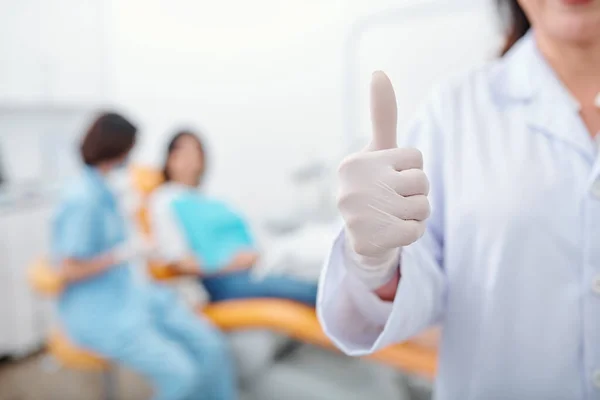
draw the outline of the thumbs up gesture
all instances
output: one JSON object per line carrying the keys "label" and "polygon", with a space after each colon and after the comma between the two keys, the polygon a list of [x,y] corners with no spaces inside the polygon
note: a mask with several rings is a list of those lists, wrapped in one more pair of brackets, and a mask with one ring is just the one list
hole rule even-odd
{"label": "thumbs up gesture", "polygon": [[345,222],[346,238],[346,247],[353,251],[362,269],[378,270],[381,276],[386,273],[380,270],[397,266],[399,249],[416,241],[422,236],[425,230],[425,221],[430,212],[428,198],[429,182],[423,170],[423,159],[419,150],[410,148],[398,148],[396,140],[397,118],[397,106],[393,87],[388,77],[382,72],[373,73],[371,88],[371,103],[372,137],[371,142],[364,151],[350,155],[341,164],[339,168],[340,192],[338,198],[338,207]]}

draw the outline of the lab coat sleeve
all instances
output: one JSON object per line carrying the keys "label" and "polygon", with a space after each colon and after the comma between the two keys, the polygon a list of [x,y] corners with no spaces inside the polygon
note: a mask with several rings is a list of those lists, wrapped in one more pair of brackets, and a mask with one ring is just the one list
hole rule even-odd
{"label": "lab coat sleeve", "polygon": [[344,234],[343,230],[335,240],[320,277],[317,311],[322,326],[328,336],[343,352],[355,356],[369,354],[394,343],[402,342],[437,322],[443,314],[446,279],[443,270],[443,182],[442,178],[443,140],[432,107],[423,110],[412,126],[404,140],[400,141],[399,146],[418,148],[423,154],[425,171],[429,178],[431,187],[429,197],[432,211],[425,234],[420,240],[402,249],[399,261],[401,277],[394,302],[385,302],[368,289],[357,277],[352,275],[346,267]]}
{"label": "lab coat sleeve", "polygon": [[183,230],[178,221],[172,206],[172,198],[158,193],[151,198],[149,205],[149,209],[150,223],[153,241],[159,256],[165,262],[177,262],[187,257],[191,254],[187,241],[183,233]]}

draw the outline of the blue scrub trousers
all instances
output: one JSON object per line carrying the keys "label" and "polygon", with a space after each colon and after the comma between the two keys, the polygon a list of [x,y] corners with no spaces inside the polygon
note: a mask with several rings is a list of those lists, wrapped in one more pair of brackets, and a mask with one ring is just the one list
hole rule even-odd
{"label": "blue scrub trousers", "polygon": [[201,281],[209,294],[212,301],[216,302],[233,299],[252,298],[278,298],[291,300],[301,302],[311,306],[316,306],[317,288],[317,284],[282,276],[267,276],[263,278],[257,278],[253,276],[249,270],[245,270],[211,277],[202,278]]}
{"label": "blue scrub trousers", "polygon": [[141,374],[151,382],[154,390],[154,400],[232,400],[237,399],[236,375],[228,345],[222,333],[208,322],[195,313],[177,297],[171,289],[152,284],[147,292],[152,323],[130,331],[113,341],[116,345],[111,348],[97,349],[107,356]]}

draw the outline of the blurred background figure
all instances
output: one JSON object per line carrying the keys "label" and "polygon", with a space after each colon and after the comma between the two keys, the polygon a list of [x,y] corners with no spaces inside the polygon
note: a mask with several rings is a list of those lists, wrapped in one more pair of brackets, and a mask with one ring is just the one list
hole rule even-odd
{"label": "blurred background figure", "polygon": [[163,169],[165,183],[154,192],[150,207],[151,221],[154,243],[160,258],[182,270],[200,276],[200,280],[212,301],[220,301],[239,298],[281,298],[295,300],[312,306],[316,305],[317,283],[282,276],[254,277],[250,270],[259,262],[260,253],[250,227],[238,213],[222,202],[211,198],[198,192],[206,170],[207,157],[205,147],[200,138],[190,131],[183,131],[176,134],[169,143]]}
{"label": "blurred background figure", "polygon": [[[78,151],[82,135],[101,110],[115,109],[133,117],[140,132],[125,168],[113,168],[102,180],[124,219],[122,233],[134,243],[144,242],[138,218],[151,204],[151,196],[136,186],[132,171],[140,166],[160,176],[171,135],[179,125],[198,127],[209,147],[210,167],[201,173],[201,194],[227,205],[256,245],[234,259],[241,271],[203,281],[216,303],[199,296],[191,309],[181,307],[169,287],[149,291],[150,313],[189,321],[192,330],[208,332],[199,345],[219,340],[202,320],[207,316],[223,331],[230,321],[215,307],[270,296],[274,307],[234,315],[247,326],[225,335],[233,357],[237,391],[242,399],[409,399],[430,397],[435,353],[428,339],[373,360],[351,359],[329,349],[314,317],[314,290],[324,260],[341,223],[335,205],[337,164],[349,152],[364,146],[369,137],[368,84],[373,69],[387,70],[398,92],[400,131],[435,84],[498,56],[505,39],[494,1],[343,0],[329,1],[231,0],[217,1],[106,0],[2,1],[0,17],[0,238],[0,358],[0,400],[55,398],[85,400],[99,398],[103,392],[96,370],[76,367],[54,356],[51,339],[54,327],[70,333],[64,296],[41,297],[30,283],[32,260],[54,254],[51,238],[67,238],[53,232],[52,218],[66,186],[87,170]],[[148,274],[151,250],[168,255],[167,243],[175,237],[154,228],[155,246],[135,253],[125,268],[107,268],[107,275],[128,281],[123,270],[132,270],[132,279],[143,288],[156,287],[155,276]],[[142,369],[124,362],[111,365],[118,373],[117,395],[127,399],[150,399],[152,379],[140,379]],[[108,340],[107,309],[98,309],[85,340],[76,341],[102,352],[93,339]],[[193,141],[182,147],[175,170],[205,168]],[[191,363],[197,353],[186,338],[177,338],[185,358]],[[130,316],[121,308],[113,317],[135,321],[143,310]],[[179,262],[185,271],[199,267],[188,258]],[[78,282],[68,293],[101,284]],[[158,348],[142,345],[148,358]],[[239,315],[263,319],[258,326]],[[94,328],[103,325],[101,339]],[[85,335],[73,330],[74,340]],[[221,372],[218,379],[227,380],[227,372]],[[115,303],[111,296],[103,307]]]}
{"label": "blurred background figure", "polygon": [[117,170],[126,166],[126,160],[135,142],[137,129],[119,114],[109,113],[97,117],[83,139],[81,153],[85,165],[83,173],[65,188],[52,225],[51,264],[57,268],[65,286],[58,299],[58,319],[67,336],[75,344],[132,369],[151,381],[155,399],[168,400],[202,399],[231,400],[237,399],[232,367],[227,347],[220,333],[208,323],[195,315],[187,305],[175,298],[169,290],[155,285],[136,285],[131,268],[134,259],[139,251],[127,240],[125,220],[109,187],[109,176]]}

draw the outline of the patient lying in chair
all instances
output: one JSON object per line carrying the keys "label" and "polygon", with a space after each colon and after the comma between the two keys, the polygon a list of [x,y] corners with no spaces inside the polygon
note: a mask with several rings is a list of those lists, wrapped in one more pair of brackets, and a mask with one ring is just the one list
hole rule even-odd
{"label": "patient lying in chair", "polygon": [[282,276],[269,276],[258,279],[252,275],[251,268],[258,262],[259,254],[250,230],[243,218],[226,204],[221,201],[207,197],[198,190],[205,172],[206,156],[203,144],[199,137],[191,132],[186,131],[175,134],[168,147],[164,171],[165,183],[155,191],[150,202],[150,221],[155,245],[161,260],[173,264],[177,269],[186,274],[199,276],[212,302],[231,299],[264,297],[290,299],[314,306],[316,301],[317,284]]}

